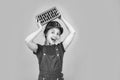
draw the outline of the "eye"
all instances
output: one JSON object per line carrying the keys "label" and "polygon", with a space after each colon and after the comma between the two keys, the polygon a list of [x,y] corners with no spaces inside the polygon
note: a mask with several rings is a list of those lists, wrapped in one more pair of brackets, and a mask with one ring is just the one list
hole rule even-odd
{"label": "eye", "polygon": [[50,32],[53,34],[54,34],[54,31]]}
{"label": "eye", "polygon": [[60,35],[59,31],[57,34],[58,35]]}
{"label": "eye", "polygon": [[59,35],[59,33],[56,34]]}

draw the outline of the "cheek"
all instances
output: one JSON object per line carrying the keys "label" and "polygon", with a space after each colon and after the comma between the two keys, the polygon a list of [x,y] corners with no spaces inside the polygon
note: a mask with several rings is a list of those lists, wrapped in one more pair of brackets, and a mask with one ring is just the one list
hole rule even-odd
{"label": "cheek", "polygon": [[61,37],[57,38],[60,39],[61,39]]}
{"label": "cheek", "polygon": [[58,41],[60,38],[60,36],[57,36]]}
{"label": "cheek", "polygon": [[52,35],[47,35],[47,39],[50,40]]}

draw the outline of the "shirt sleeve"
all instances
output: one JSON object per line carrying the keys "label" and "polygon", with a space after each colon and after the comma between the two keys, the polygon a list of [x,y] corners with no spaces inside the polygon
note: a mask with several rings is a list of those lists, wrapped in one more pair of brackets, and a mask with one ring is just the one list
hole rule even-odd
{"label": "shirt sleeve", "polygon": [[65,52],[65,49],[63,45],[63,42],[60,42],[60,46],[63,52]]}
{"label": "shirt sleeve", "polygon": [[36,52],[32,51],[34,52],[32,53],[36,55],[42,50],[43,46],[37,43],[37,45],[38,47]]}

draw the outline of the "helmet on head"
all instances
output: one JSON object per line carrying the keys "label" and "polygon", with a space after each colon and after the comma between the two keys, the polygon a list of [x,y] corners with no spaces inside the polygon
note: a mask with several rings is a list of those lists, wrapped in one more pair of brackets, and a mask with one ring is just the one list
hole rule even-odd
{"label": "helmet on head", "polygon": [[60,31],[60,36],[63,32],[63,29],[60,24],[59,22],[55,21],[52,21],[48,22],[44,31],[45,36],[45,38],[47,33],[50,29],[54,28],[58,28]]}

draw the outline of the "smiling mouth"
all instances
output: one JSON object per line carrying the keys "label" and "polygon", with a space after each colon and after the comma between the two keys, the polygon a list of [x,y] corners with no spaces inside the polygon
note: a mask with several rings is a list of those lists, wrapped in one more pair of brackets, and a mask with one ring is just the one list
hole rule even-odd
{"label": "smiling mouth", "polygon": [[57,39],[51,38],[52,41],[55,42],[57,41]]}

